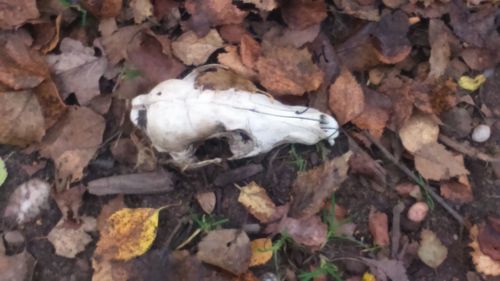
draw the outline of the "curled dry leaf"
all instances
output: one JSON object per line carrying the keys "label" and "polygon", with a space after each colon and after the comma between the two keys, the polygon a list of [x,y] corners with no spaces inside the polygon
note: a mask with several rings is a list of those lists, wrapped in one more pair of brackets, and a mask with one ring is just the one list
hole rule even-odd
{"label": "curled dry leaf", "polygon": [[266,190],[261,187],[254,182],[251,183],[241,188],[239,197],[237,201],[244,205],[246,209],[262,223],[267,223],[280,218],[275,216],[276,212],[276,206],[269,196],[267,195]]}
{"label": "curled dry leaf", "polygon": [[327,17],[326,9],[326,5],[324,1],[293,0],[282,2],[281,8],[281,12],[284,20],[287,25],[293,29],[301,30],[320,23]]}
{"label": "curled dry leaf", "polygon": [[278,95],[290,95],[301,96],[306,92],[317,90],[323,81],[323,72],[313,63],[311,55],[307,49],[297,49],[290,47],[277,47],[263,44],[263,53],[257,62],[257,68],[259,79],[263,86],[272,93]]}
{"label": "curled dry leaf", "polygon": [[34,40],[33,44],[33,48],[40,51],[41,53],[46,54],[54,49],[57,45],[59,41],[60,33],[60,28],[62,20],[62,15],[58,15],[55,21],[48,20],[37,23],[33,25]]}
{"label": "curled dry leaf", "polygon": [[428,144],[436,143],[438,138],[439,132],[439,126],[430,115],[425,114],[421,113],[417,113],[413,115],[399,131],[399,135],[401,139],[403,146],[410,152],[414,153],[423,147]]}
{"label": "curled dry leaf", "polygon": [[252,267],[262,265],[266,263],[271,259],[273,255],[272,244],[272,240],[269,238],[259,238],[261,239],[256,239],[251,241],[251,246],[252,254],[249,267]]}
{"label": "curled dry leaf", "polygon": [[491,258],[491,257],[482,252],[478,241],[479,229],[479,225],[474,225],[470,230],[469,234],[472,242],[468,245],[474,250],[471,252],[472,260],[478,273],[493,276],[500,276],[500,262]]}
{"label": "curled dry leaf", "polygon": [[448,179],[455,176],[466,175],[470,172],[464,167],[463,155],[455,155],[449,151],[442,145],[438,143],[431,143],[425,145],[415,152],[415,167],[424,178],[432,180],[441,180]]}
{"label": "curled dry leaf", "polygon": [[334,0],[335,5],[345,13],[354,17],[370,21],[380,21],[380,13],[379,8],[372,4],[366,5],[362,5],[361,1],[351,0]]}
{"label": "curled dry leaf", "polygon": [[64,99],[71,93],[75,94],[80,104],[85,105],[89,103],[91,99],[100,94],[99,85],[99,80],[107,69],[107,58],[95,56],[93,48],[85,46],[79,41],[66,37],[61,42],[60,46],[61,54],[55,55],[48,55],[47,60],[50,66],[51,70],[55,75],[55,81]]}
{"label": "curled dry leaf", "polygon": [[215,29],[211,29],[205,36],[201,37],[197,36],[196,33],[192,31],[188,31],[182,34],[177,40],[172,43],[172,49],[175,56],[181,60],[184,64],[189,65],[200,65],[206,62],[209,56],[216,50],[223,47],[223,41],[219,34]]}
{"label": "curled dry leaf", "polygon": [[129,208],[124,208],[112,214],[107,220],[107,224],[103,229],[99,229],[100,233],[100,237],[94,255],[109,260],[127,260],[143,254],[149,249],[156,236],[156,231],[158,224],[158,218],[160,209],[144,208],[131,209]]}
{"label": "curled dry leaf", "polygon": [[34,178],[18,186],[9,198],[7,205],[4,212],[3,217],[8,220],[12,220],[18,224],[22,224],[34,219],[39,215],[41,211],[49,207],[49,199],[51,187],[47,182],[37,178]]}
{"label": "curled dry leaf", "polygon": [[9,29],[16,28],[20,26],[29,20],[38,18],[40,14],[38,10],[36,0],[20,0],[22,1],[14,0],[6,0],[8,1],[3,1],[0,7],[0,29]]}
{"label": "curled dry leaf", "polygon": [[383,247],[389,246],[390,241],[389,236],[388,230],[389,232],[388,218],[386,214],[377,210],[372,207],[370,211],[368,221],[370,232],[373,236],[374,244]]}
{"label": "curled dry leaf", "polygon": [[327,198],[340,187],[341,183],[347,178],[348,162],[352,154],[350,151],[343,155],[325,163],[317,167],[304,172],[300,172],[293,184],[292,189],[294,196],[291,205],[289,216],[296,218],[302,218],[306,219],[319,212],[326,198]]}
{"label": "curled dry leaf", "polygon": [[86,232],[91,232],[96,230],[96,220],[92,217],[81,217],[81,223],[74,225],[74,223],[66,221],[64,218],[60,220],[56,226],[51,230],[47,236],[47,239],[51,242],[55,249],[55,254],[68,258],[74,258],[79,253],[85,250],[86,245],[92,241],[92,237]]}
{"label": "curled dry leaf", "polygon": [[340,124],[345,124],[362,113],[365,106],[365,100],[362,88],[348,69],[343,68],[340,74],[335,81],[330,87],[329,92],[329,108],[335,115]]}
{"label": "curled dry leaf", "polygon": [[200,260],[209,264],[214,265],[237,275],[241,274],[247,271],[250,264],[252,254],[250,241],[246,233],[240,230],[234,229],[223,229],[211,231],[206,235],[198,245],[198,249],[197,256]]}
{"label": "curled dry leaf", "polygon": [[198,203],[202,209],[205,213],[210,214],[212,213],[215,207],[216,201],[216,196],[214,192],[201,192],[196,194],[196,199]]}
{"label": "curled dry leaf", "polygon": [[440,266],[446,258],[448,253],[448,250],[446,246],[442,244],[442,243],[436,235],[435,233],[427,229],[423,229],[421,233],[421,239],[420,245],[418,251],[418,255],[422,262],[431,267],[435,269]]}
{"label": "curled dry leaf", "polygon": [[83,107],[72,107],[65,116],[65,118],[61,119],[54,127],[49,130],[41,145],[40,154],[45,157],[50,158],[54,161],[56,167],[57,179],[58,184],[64,184],[65,180],[76,181],[82,178],[84,169],[93,157],[98,148],[101,143],[105,127],[105,119],[90,109]]}

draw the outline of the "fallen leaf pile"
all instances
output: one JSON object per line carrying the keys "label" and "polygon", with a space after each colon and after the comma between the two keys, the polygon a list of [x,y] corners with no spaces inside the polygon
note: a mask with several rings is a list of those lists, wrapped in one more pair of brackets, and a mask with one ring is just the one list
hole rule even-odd
{"label": "fallen leaf pile", "polygon": [[[500,70],[498,0],[441,1],[371,0],[130,0],[3,0],[0,4],[0,200],[2,222],[0,250],[0,280],[36,280],[220,280],[243,281],[284,279],[291,280],[378,280],[458,280],[475,273],[483,279],[500,275],[498,192],[500,173]],[[194,69],[203,70],[196,80],[196,88],[216,91],[230,89],[264,94],[286,104],[312,107],[334,117],[341,127],[334,147],[319,142],[316,146],[280,146],[265,155],[236,161],[225,161],[189,172],[177,170],[130,121],[131,100],[167,79],[181,78]],[[227,144],[225,139],[205,141],[195,154],[222,154]],[[458,235],[460,226],[468,226],[469,238]],[[219,64],[220,68],[204,69],[206,64]],[[17,241],[6,233],[20,233]]]}

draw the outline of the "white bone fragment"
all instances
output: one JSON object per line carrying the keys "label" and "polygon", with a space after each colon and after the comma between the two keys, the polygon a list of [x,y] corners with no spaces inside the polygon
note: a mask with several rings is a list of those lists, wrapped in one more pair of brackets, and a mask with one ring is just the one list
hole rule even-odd
{"label": "white bone fragment", "polygon": [[338,124],[334,118],[315,109],[302,106],[293,106],[285,105],[262,93],[254,93],[236,89],[220,90],[203,89],[195,86],[195,80],[199,72],[215,66],[209,64],[194,71],[183,79],[171,79],[160,83],[147,94],[138,96],[132,100],[132,108],[130,116],[133,123],[147,134],[155,148],[161,152],[167,152],[172,156],[174,164],[185,169],[200,167],[212,163],[220,162],[222,158],[216,158],[203,161],[199,161],[194,155],[198,144],[204,140],[223,137],[227,139],[232,155],[229,160],[251,157],[269,151],[280,144],[289,143],[299,143],[312,145],[326,138],[332,146],[338,134]]}

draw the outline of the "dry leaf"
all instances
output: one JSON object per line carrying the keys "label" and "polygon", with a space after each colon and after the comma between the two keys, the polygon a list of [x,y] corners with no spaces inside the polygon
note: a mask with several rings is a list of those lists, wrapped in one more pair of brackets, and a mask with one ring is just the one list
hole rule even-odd
{"label": "dry leaf", "polygon": [[269,238],[259,238],[261,239],[256,239],[251,241],[251,246],[252,254],[249,267],[252,267],[262,265],[266,263],[271,259],[273,255],[272,244],[272,240]]}
{"label": "dry leaf", "polygon": [[477,271],[482,274],[493,276],[500,276],[500,262],[493,259],[489,256],[482,252],[478,240],[479,229],[478,225],[474,225],[470,230],[469,234],[472,241],[469,245],[473,250],[471,254],[473,262]]}
{"label": "dry leaf", "polygon": [[476,91],[486,80],[486,78],[483,73],[473,78],[468,76],[461,76],[458,82],[458,85],[462,88],[469,91]]}
{"label": "dry leaf", "polygon": [[322,247],[327,241],[327,225],[322,222],[319,216],[312,216],[312,217],[301,219],[296,219],[288,217],[285,218],[275,225],[269,225],[267,230],[275,230],[272,228],[276,228],[275,232],[285,233],[291,237],[294,241],[300,244],[310,247],[314,249],[318,249]]}
{"label": "dry leaf", "polygon": [[410,152],[414,153],[426,145],[436,143],[438,138],[439,132],[439,126],[430,115],[425,114],[421,113],[417,113],[413,115],[399,131],[399,135],[401,139],[403,146]]}
{"label": "dry leaf", "polygon": [[307,49],[297,49],[290,47],[280,47],[263,45],[263,53],[257,63],[257,67],[259,79],[263,86],[272,93],[278,95],[290,95],[301,96],[306,92],[317,90],[323,81],[323,72],[313,63],[311,55]]}
{"label": "dry leaf", "polygon": [[45,133],[45,124],[42,109],[34,93],[30,91],[22,91],[20,92],[0,92],[0,113],[2,117],[0,120],[0,143],[22,146],[41,141]]}
{"label": "dry leaf", "polygon": [[370,232],[373,236],[374,244],[383,247],[389,246],[390,242],[389,237],[389,233],[388,218],[386,214],[375,209],[371,208],[369,216],[368,221]]}
{"label": "dry leaf", "polygon": [[254,4],[256,8],[257,8],[264,11],[271,11],[278,7],[278,4],[276,0],[243,0],[244,3],[247,3]]}
{"label": "dry leaf", "polygon": [[449,62],[451,54],[451,50],[448,37],[450,32],[444,23],[444,22],[438,19],[432,19],[429,23],[429,38],[431,49],[431,54],[429,59],[430,69],[429,75],[432,79],[436,79],[441,77],[445,72]]}
{"label": "dry leaf", "polygon": [[399,10],[394,13],[383,16],[377,24],[372,32],[371,31],[373,45],[375,48],[375,54],[380,61],[386,64],[394,64],[403,61],[410,53],[413,47],[407,37],[407,34],[409,30],[409,23],[407,15],[403,11]]}
{"label": "dry leaf", "polygon": [[223,43],[222,39],[218,33],[215,29],[211,29],[204,37],[199,37],[192,31],[188,31],[184,33],[172,43],[172,49],[175,56],[181,60],[184,64],[189,65],[200,65],[206,62],[209,56],[216,50],[223,47]]}
{"label": "dry leaf", "polygon": [[238,53],[237,47],[229,45],[225,47],[225,53],[221,53],[217,56],[219,63],[226,66],[243,77],[250,78],[254,78],[256,75],[255,71],[252,70],[243,64],[242,59]]}
{"label": "dry leaf", "polygon": [[281,8],[281,13],[286,24],[293,29],[301,30],[320,23],[327,17],[326,9],[326,5],[324,1],[296,0],[290,0],[282,3]]}
{"label": "dry leaf", "polygon": [[134,23],[139,24],[143,22],[149,17],[153,14],[153,6],[150,0],[131,0],[130,4],[128,5],[132,8],[132,12],[134,17]]}
{"label": "dry leaf", "polygon": [[127,260],[143,254],[150,248],[156,236],[156,231],[158,224],[158,218],[160,209],[144,208],[133,209],[125,208],[114,213],[108,218],[107,223],[103,229],[100,229],[100,239],[97,244],[95,255],[105,259],[120,260]]}
{"label": "dry leaf", "polygon": [[55,162],[57,177],[57,185],[64,185],[65,180],[76,181],[82,178],[83,174],[83,170],[94,155],[102,141],[105,125],[105,119],[90,109],[83,107],[72,107],[65,116],[52,128],[48,132],[41,145],[40,154],[45,157],[50,158]]}
{"label": "dry leaf", "polygon": [[241,60],[243,64],[251,69],[255,69],[256,63],[260,54],[261,48],[259,43],[249,35],[247,34],[243,34],[241,38],[240,45],[240,52]]}
{"label": "dry leaf", "polygon": [[102,57],[95,57],[93,48],[86,47],[79,41],[66,37],[61,42],[60,46],[61,54],[55,55],[48,55],[47,60],[50,66],[51,70],[55,75],[55,81],[59,88],[61,95],[65,98],[71,93],[75,94],[80,104],[85,105],[89,103],[92,98],[100,94],[99,85],[99,80],[107,69],[107,60]]}
{"label": "dry leaf", "polygon": [[379,8],[374,5],[362,5],[361,1],[349,0],[334,0],[335,5],[346,14],[354,16],[354,17],[370,21],[380,21],[380,13]]}
{"label": "dry leaf", "polygon": [[27,251],[22,251],[24,252],[14,255],[10,256],[6,256],[3,252],[0,252],[0,272],[2,273],[0,276],[0,281],[15,281],[30,280],[33,275],[33,271],[35,267],[36,261]]}
{"label": "dry leaf", "polygon": [[208,214],[211,214],[214,210],[216,202],[216,196],[214,192],[201,192],[196,194],[196,199],[203,211]]}
{"label": "dry leaf", "polygon": [[108,219],[111,215],[121,209],[125,208],[126,206],[123,200],[123,195],[120,194],[106,203],[107,204],[104,204],[97,218],[97,229],[103,229],[106,227]]}
{"label": "dry leaf", "polygon": [[251,183],[241,188],[239,197],[237,201],[244,205],[247,210],[262,223],[268,223],[274,220],[279,219],[275,217],[276,211],[276,206],[266,193],[266,190],[261,187],[254,182]]}
{"label": "dry leaf", "polygon": [[246,233],[240,230],[234,229],[223,229],[208,232],[207,234],[198,245],[197,257],[202,261],[209,264],[214,265],[230,272],[236,275],[241,274],[247,271],[250,263],[252,253],[250,241]]}
{"label": "dry leaf", "polygon": [[33,44],[33,48],[41,51],[44,55],[51,51],[56,47],[59,42],[60,32],[60,28],[62,20],[62,15],[58,15],[55,22],[49,20],[38,23],[33,25],[34,40]]}
{"label": "dry leaf", "polygon": [[480,248],[483,253],[487,255],[491,258],[497,261],[500,261],[500,218],[491,216],[487,219],[486,223],[479,226],[479,232],[477,238]]}
{"label": "dry leaf", "polygon": [[449,151],[442,145],[438,143],[431,143],[426,145],[425,145],[415,153],[415,166],[417,170],[424,178],[432,180],[441,180],[448,179],[455,176],[466,175],[470,172],[465,168],[462,155],[455,155]]}
{"label": "dry leaf", "polygon": [[422,262],[431,267],[435,269],[440,266],[446,258],[448,253],[448,249],[444,246],[435,233],[427,229],[423,229],[421,233],[421,239],[420,245],[418,251],[418,255]]}
{"label": "dry leaf", "polygon": [[122,8],[123,0],[83,0],[79,2],[85,10],[89,11],[96,16],[105,18],[114,17],[118,16]]}
{"label": "dry leaf", "polygon": [[49,199],[51,188],[47,182],[37,178],[34,178],[18,186],[14,192],[10,196],[6,207],[3,216],[5,219],[14,221],[18,224],[22,224],[38,217],[42,210],[49,208]]}
{"label": "dry leaf", "polygon": [[[455,203],[461,204],[473,202],[474,198],[472,189],[468,181],[464,183],[453,180],[451,181],[443,182],[440,186],[440,194],[445,198]],[[466,178],[466,176],[462,176]]]}
{"label": "dry leaf", "polygon": [[82,204],[82,197],[86,189],[83,185],[78,185],[58,193],[54,193],[53,197],[56,202],[58,207],[62,214],[62,220],[75,221],[79,221],[80,217],[79,216],[79,209]]}
{"label": "dry leaf", "polygon": [[215,70],[217,71],[202,73],[196,80],[196,84],[201,86],[205,89],[220,90],[227,90],[231,88],[251,92],[257,92],[258,88],[249,80],[242,77],[231,71],[219,68]]}
{"label": "dry leaf", "polygon": [[292,191],[294,195],[291,205],[289,216],[296,218],[303,218],[305,219],[314,215],[320,210],[326,198],[330,197],[332,193],[336,191],[340,186],[341,183],[347,178],[348,162],[352,154],[350,151],[343,155],[325,163],[317,167],[304,172],[300,172],[293,184]]}
{"label": "dry leaf", "polygon": [[112,65],[115,65],[123,59],[127,57],[127,48],[123,48],[130,43],[135,35],[146,27],[143,25],[129,25],[124,27],[120,28],[115,32],[109,35],[103,35],[101,39],[104,50],[107,57]]}
{"label": "dry leaf", "polygon": [[386,96],[368,88],[364,88],[364,107],[362,111],[358,116],[351,120],[353,124],[354,124],[359,128],[368,130],[372,136],[376,138],[380,138],[383,133],[390,116],[392,109],[392,103],[390,99]]}
{"label": "dry leaf", "polygon": [[86,232],[91,232],[96,230],[96,220],[92,217],[82,217],[80,225],[69,222],[62,218],[55,227],[51,230],[47,236],[47,240],[51,242],[55,249],[55,254],[68,258],[74,258],[79,253],[85,250],[86,245],[92,241],[92,237]]}
{"label": "dry leaf", "polygon": [[133,142],[130,138],[121,138],[112,144],[110,149],[114,159],[120,163],[123,164],[132,166],[136,164],[137,158],[137,148]]}
{"label": "dry leaf", "polygon": [[377,277],[377,281],[389,281],[387,280],[410,281],[407,275],[405,266],[403,262],[398,260],[391,260],[384,258],[380,260],[376,260],[372,259],[362,258],[363,261],[370,267],[370,271]]}
{"label": "dry leaf", "polygon": [[2,5],[0,7],[0,29],[9,29],[16,28],[20,26],[29,20],[38,18],[40,14],[37,8],[37,0],[20,0],[22,1],[14,0],[5,0],[7,1],[2,1]]}
{"label": "dry leaf", "polygon": [[329,108],[335,115],[340,124],[345,124],[362,113],[365,106],[365,100],[363,90],[350,71],[343,67],[340,74],[335,81],[330,87],[329,92]]}
{"label": "dry leaf", "polygon": [[379,185],[384,186],[386,185],[386,170],[367,153],[360,149],[353,148],[354,154],[350,158],[348,163],[352,170],[350,171],[361,174],[369,178]]}

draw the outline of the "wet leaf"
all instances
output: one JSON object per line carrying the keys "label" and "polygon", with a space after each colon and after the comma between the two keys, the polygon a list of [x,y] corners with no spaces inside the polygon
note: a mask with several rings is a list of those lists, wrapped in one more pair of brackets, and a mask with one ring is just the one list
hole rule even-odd
{"label": "wet leaf", "polygon": [[0,188],[3,185],[7,178],[8,174],[4,160],[1,157],[0,160]]}
{"label": "wet leaf", "polygon": [[37,8],[36,0],[23,0],[19,1],[15,0],[6,0],[8,1],[3,1],[0,7],[0,29],[7,29],[16,28],[20,26],[29,20],[39,18],[39,12]]}
{"label": "wet leaf", "polygon": [[240,230],[234,229],[224,229],[211,231],[206,235],[198,245],[198,250],[197,257],[202,261],[209,264],[214,265],[237,275],[246,272],[250,264],[252,254],[250,241],[246,233]]}
{"label": "wet leaf", "polygon": [[276,210],[276,206],[267,194],[265,189],[261,187],[254,182],[251,183],[241,188],[239,197],[237,201],[244,205],[247,210],[262,223],[267,223],[277,219],[275,216]]}
{"label": "wet leaf", "polygon": [[308,218],[320,211],[325,200],[335,191],[339,188],[341,183],[347,178],[348,162],[353,152],[348,152],[343,155],[325,163],[317,167],[304,172],[299,172],[297,177],[293,184],[292,189],[294,196],[291,205],[289,216],[296,218]]}
{"label": "wet leaf", "polygon": [[439,132],[439,126],[430,115],[419,113],[413,115],[399,131],[399,135],[404,147],[410,152],[414,153],[426,145],[436,143],[438,138]]}
{"label": "wet leaf", "polygon": [[149,249],[156,237],[156,231],[158,224],[158,218],[160,209],[144,208],[133,209],[125,208],[114,213],[108,218],[107,223],[104,229],[100,229],[100,239],[97,244],[95,255],[100,256],[106,259],[119,260],[127,260],[143,254]]}
{"label": "wet leaf", "polygon": [[74,258],[79,253],[85,250],[86,245],[92,241],[92,237],[86,232],[91,232],[96,230],[96,220],[92,217],[82,217],[81,223],[77,224],[65,221],[65,218],[61,219],[55,227],[51,230],[47,236],[48,241],[50,241],[54,247],[57,255],[69,258]]}
{"label": "wet leaf", "polygon": [[272,240],[269,238],[259,238],[261,239],[256,239],[251,241],[251,244],[252,254],[249,267],[252,267],[262,265],[266,263],[271,259],[273,255],[272,246]]}
{"label": "wet leaf", "polygon": [[38,217],[41,212],[49,207],[50,186],[47,182],[37,178],[34,178],[18,186],[10,196],[6,207],[3,216],[7,220],[12,220],[18,224],[22,224],[31,221],[37,217]]}
{"label": "wet leaf", "polygon": [[427,229],[423,229],[421,233],[421,239],[420,246],[418,250],[418,255],[422,262],[431,267],[435,269],[440,266],[446,258],[448,253],[448,249],[444,246],[435,233]]}
{"label": "wet leaf", "polygon": [[293,0],[282,3],[281,8],[281,12],[284,20],[287,25],[293,29],[301,30],[320,23],[327,17],[326,9],[326,5],[324,1]]}
{"label": "wet leaf", "polygon": [[297,49],[290,47],[280,47],[263,45],[263,53],[257,62],[258,77],[263,86],[273,94],[280,95],[290,95],[301,96],[306,92],[313,91],[319,88],[323,80],[323,72],[313,63],[311,55],[307,49]]}
{"label": "wet leaf", "polygon": [[458,85],[462,88],[469,91],[476,91],[486,80],[486,78],[483,73],[473,78],[468,76],[461,76],[458,82]]}
{"label": "wet leaf", "polygon": [[344,124],[350,121],[362,113],[365,106],[365,98],[361,87],[349,70],[343,68],[340,74],[335,81],[330,87],[329,92],[329,108],[335,115],[340,124]]}
{"label": "wet leaf", "polygon": [[222,39],[218,33],[215,29],[211,29],[206,35],[202,37],[198,37],[193,31],[189,31],[182,34],[176,41],[172,42],[172,49],[175,56],[181,60],[184,64],[189,65],[200,65],[206,62],[209,56],[216,50],[222,47],[223,43]]}
{"label": "wet leaf", "polygon": [[383,247],[389,246],[390,242],[389,235],[388,230],[389,232],[388,218],[386,214],[377,210],[372,208],[369,215],[368,222],[370,231],[373,237],[374,243],[376,245]]}
{"label": "wet leaf", "polygon": [[431,143],[425,145],[415,153],[415,166],[418,171],[424,178],[432,180],[441,180],[448,179],[455,176],[466,175],[470,172],[465,168],[462,155],[455,155],[449,151],[442,145],[438,143]]}

